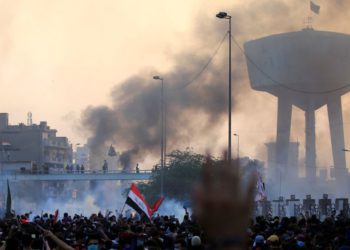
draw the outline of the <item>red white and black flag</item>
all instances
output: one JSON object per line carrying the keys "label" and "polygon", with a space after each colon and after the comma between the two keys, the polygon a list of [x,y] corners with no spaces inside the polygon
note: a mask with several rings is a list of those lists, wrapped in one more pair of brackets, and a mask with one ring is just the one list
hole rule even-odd
{"label": "red white and black flag", "polygon": [[126,203],[128,205],[141,215],[144,214],[149,218],[152,216],[152,212],[147,203],[135,184],[132,184],[127,198]]}
{"label": "red white and black flag", "polygon": [[152,213],[154,213],[158,210],[165,198],[163,195],[162,197],[161,197],[152,205],[151,209]]}

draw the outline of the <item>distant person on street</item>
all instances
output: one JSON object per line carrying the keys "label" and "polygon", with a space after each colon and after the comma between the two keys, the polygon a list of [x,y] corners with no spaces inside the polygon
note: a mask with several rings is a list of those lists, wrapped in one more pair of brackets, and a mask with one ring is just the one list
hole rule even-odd
{"label": "distant person on street", "polygon": [[84,173],[85,169],[84,165],[82,164],[80,169],[81,173]]}
{"label": "distant person on street", "polygon": [[106,173],[108,170],[108,164],[106,160],[105,159],[102,167],[103,172]]}

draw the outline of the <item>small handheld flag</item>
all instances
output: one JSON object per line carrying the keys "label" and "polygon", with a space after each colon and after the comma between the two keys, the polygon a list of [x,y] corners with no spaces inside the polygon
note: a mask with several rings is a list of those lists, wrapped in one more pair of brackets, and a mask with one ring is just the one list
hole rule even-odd
{"label": "small handheld flag", "polygon": [[263,182],[261,174],[258,171],[257,173],[257,182],[256,186],[257,190],[256,192],[255,201],[260,201],[264,200],[266,196],[265,191],[265,183]]}

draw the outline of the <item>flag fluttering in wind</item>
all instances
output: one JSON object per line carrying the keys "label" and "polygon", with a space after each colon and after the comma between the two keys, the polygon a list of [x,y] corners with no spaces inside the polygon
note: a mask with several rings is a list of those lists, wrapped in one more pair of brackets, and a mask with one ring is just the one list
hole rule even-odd
{"label": "flag fluttering in wind", "polygon": [[59,209],[56,209],[53,220],[53,224],[56,224],[58,220],[59,213]]}
{"label": "flag fluttering in wind", "polygon": [[128,205],[141,215],[144,214],[149,218],[152,216],[152,211],[149,207],[145,199],[139,191],[137,187],[134,183],[132,183],[126,202],[127,206]]}
{"label": "flag fluttering in wind", "polygon": [[310,10],[317,14],[319,14],[320,10],[320,6],[316,4],[312,1],[310,1]]}
{"label": "flag fluttering in wind", "polygon": [[153,213],[154,213],[158,210],[165,198],[163,195],[162,197],[161,197],[155,202],[151,208],[152,212]]}
{"label": "flag fluttering in wind", "polygon": [[257,190],[256,192],[255,201],[260,201],[264,200],[266,196],[265,191],[265,185],[262,179],[261,173],[257,172],[257,182],[256,186]]}
{"label": "flag fluttering in wind", "polygon": [[9,182],[7,179],[7,193],[6,208],[6,212],[5,216],[7,217],[11,217],[11,211],[12,203],[12,199],[10,189]]}
{"label": "flag fluttering in wind", "polygon": [[112,156],[117,156],[117,154],[115,150],[115,149],[112,144],[111,145],[108,151],[108,156],[114,157]]}
{"label": "flag fluttering in wind", "polygon": [[29,222],[29,219],[27,218],[21,218],[20,221],[20,223],[25,224]]}

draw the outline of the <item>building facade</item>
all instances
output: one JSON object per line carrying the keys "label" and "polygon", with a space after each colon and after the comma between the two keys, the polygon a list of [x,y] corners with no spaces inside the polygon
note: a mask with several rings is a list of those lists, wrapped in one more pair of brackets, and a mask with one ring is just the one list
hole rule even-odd
{"label": "building facade", "polygon": [[0,140],[1,144],[0,151],[0,162],[27,161],[32,161],[39,167],[43,166],[51,168],[62,168],[66,165],[72,163],[72,146],[69,142],[67,137],[61,137],[57,136],[57,130],[50,128],[45,121],[41,121],[40,124],[30,124],[26,125],[22,123],[15,125],[9,125],[9,115],[6,113],[0,113]]}
{"label": "building facade", "polygon": [[79,145],[76,149],[75,156],[75,164],[79,165],[81,166],[82,164],[85,168],[89,166],[90,164],[90,151],[88,145],[84,144],[86,145],[80,146]]}

